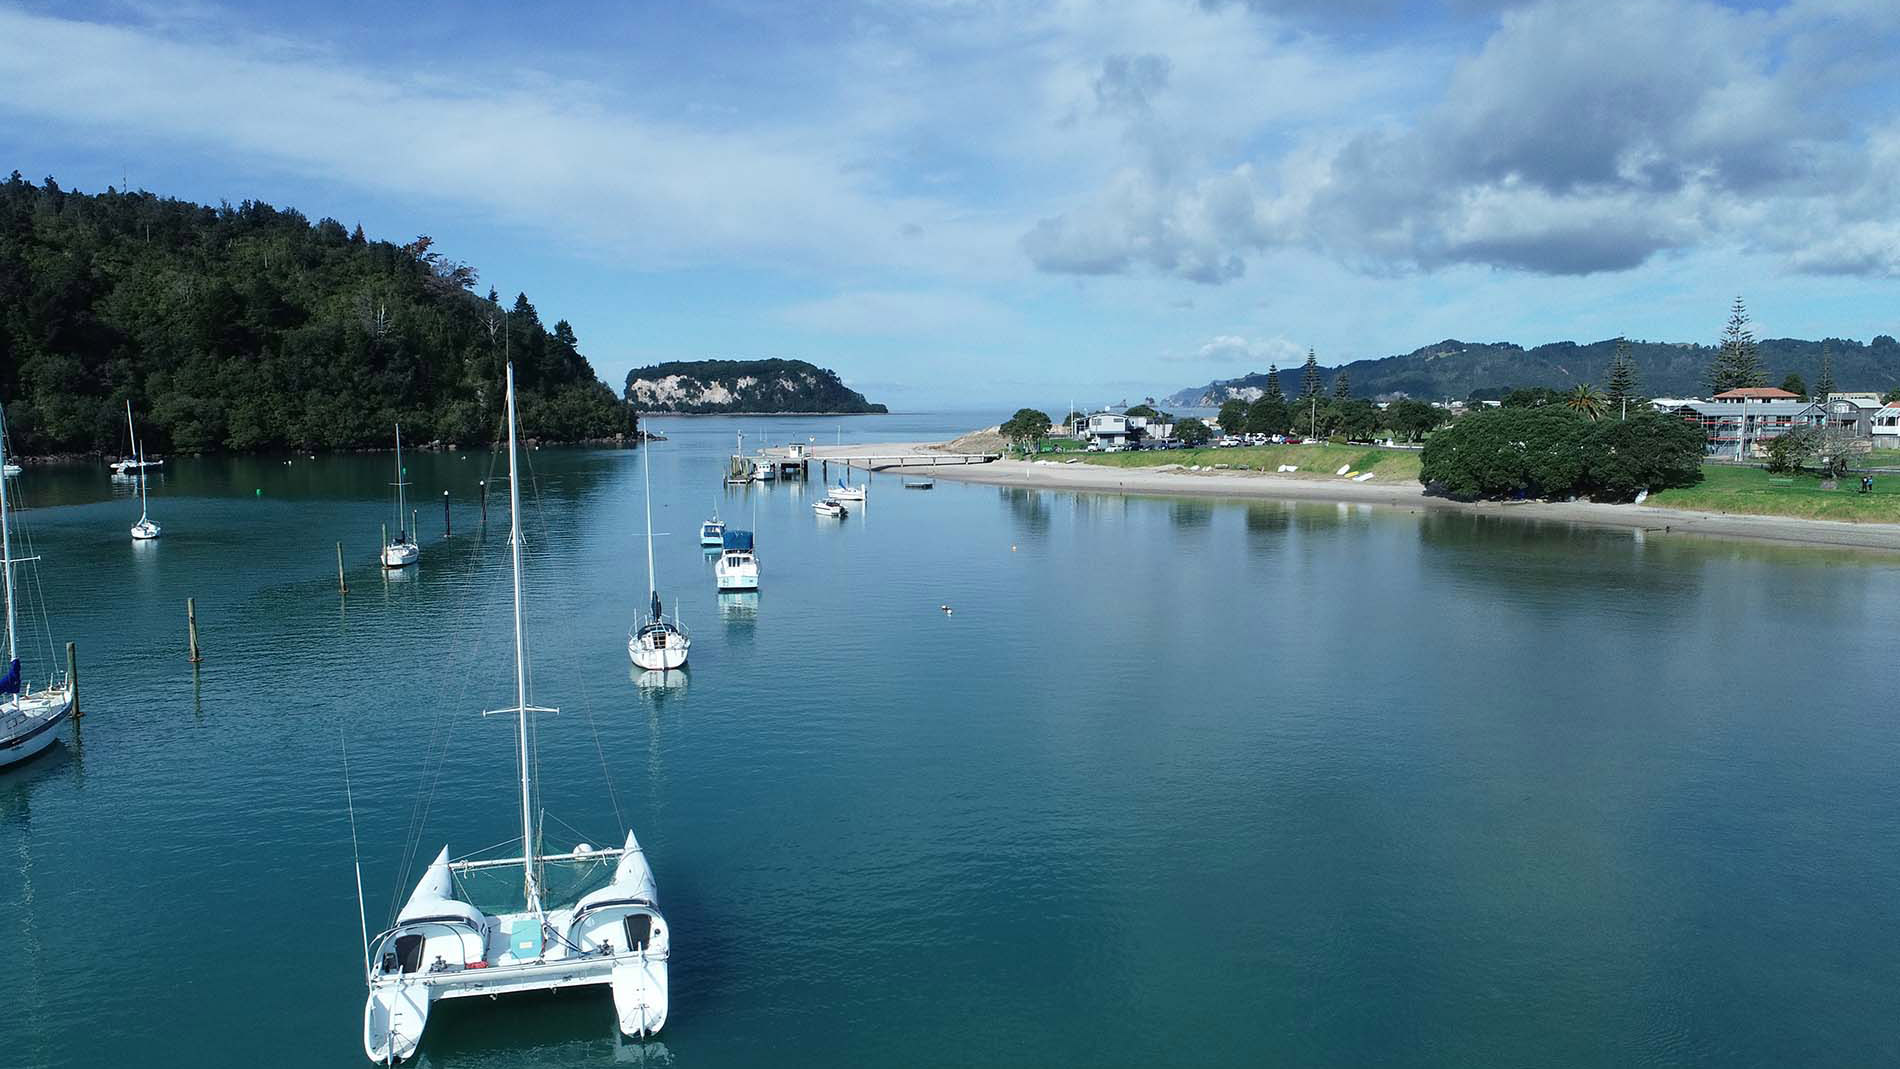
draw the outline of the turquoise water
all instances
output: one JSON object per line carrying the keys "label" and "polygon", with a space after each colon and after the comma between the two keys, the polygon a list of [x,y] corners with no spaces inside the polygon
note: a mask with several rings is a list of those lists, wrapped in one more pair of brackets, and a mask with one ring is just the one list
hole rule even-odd
{"label": "turquoise water", "polygon": [[[1362,507],[1089,496],[941,482],[925,493],[876,477],[868,506],[841,523],[812,516],[813,487],[721,488],[733,430],[832,441],[945,437],[977,416],[669,421],[652,455],[660,584],[695,639],[683,684],[641,687],[623,647],[645,587],[636,451],[535,451],[528,572],[534,699],[563,711],[540,722],[539,765],[551,847],[641,835],[674,930],[673,1010],[660,1046],[618,1044],[605,991],[447,1004],[432,1017],[422,1054],[436,1066],[867,1064],[1783,1065],[1892,1063],[1900,983],[1900,731],[1884,686],[1900,604],[1896,560]],[[412,456],[424,546],[420,568],[385,579],[374,565],[390,458],[173,461],[153,498],[164,541],[134,548],[125,533],[137,510],[99,469],[30,471],[24,479],[58,640],[79,642],[86,716],[64,746],[0,777],[0,1063],[23,1066],[359,1065],[363,982],[343,759],[347,747],[372,931],[441,844],[465,854],[516,834],[510,721],[479,716],[512,696],[504,513],[498,491],[482,527],[476,482],[492,472],[484,454]],[[712,507],[756,533],[765,576],[756,600],[721,603],[695,533]],[[185,651],[184,599],[197,597],[206,659],[194,673]],[[336,541],[343,541],[351,593],[336,592]],[[454,535],[442,538],[441,490],[450,490]]]}

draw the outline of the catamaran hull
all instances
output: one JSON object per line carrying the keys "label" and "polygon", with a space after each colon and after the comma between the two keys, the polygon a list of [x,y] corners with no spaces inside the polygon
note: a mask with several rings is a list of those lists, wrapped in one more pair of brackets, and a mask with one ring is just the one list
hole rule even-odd
{"label": "catamaran hull", "polygon": [[67,718],[71,709],[70,699],[56,692],[50,696],[33,696],[16,705],[10,702],[0,710],[0,751],[0,767],[7,767],[25,761],[49,748],[59,737],[58,728]]}
{"label": "catamaran hull", "polygon": [[618,965],[612,972],[611,986],[620,1031],[626,1036],[643,1039],[656,1033],[664,1026],[668,1008],[668,986],[667,963],[664,959]]}
{"label": "catamaran hull", "polygon": [[617,958],[602,957],[466,970],[372,986],[365,1005],[365,1052],[372,1062],[383,1064],[406,1060],[416,1053],[434,1000],[511,994],[610,984],[619,1028],[628,1037],[645,1038],[658,1032],[665,1023],[668,1009],[667,960],[663,957],[624,956]]}

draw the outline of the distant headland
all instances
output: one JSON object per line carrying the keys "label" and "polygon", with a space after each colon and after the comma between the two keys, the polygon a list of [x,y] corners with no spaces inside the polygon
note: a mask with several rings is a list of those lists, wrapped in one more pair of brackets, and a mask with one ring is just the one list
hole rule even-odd
{"label": "distant headland", "polygon": [[632,370],[627,377],[623,398],[639,411],[693,414],[843,414],[886,413],[888,409],[846,386],[835,372],[799,359],[674,361]]}

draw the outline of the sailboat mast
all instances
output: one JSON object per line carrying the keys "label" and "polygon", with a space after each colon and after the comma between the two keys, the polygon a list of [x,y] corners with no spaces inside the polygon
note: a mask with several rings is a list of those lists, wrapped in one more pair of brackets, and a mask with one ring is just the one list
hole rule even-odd
{"label": "sailboat mast", "polygon": [[399,422],[395,428],[395,439],[397,478],[396,485],[398,492],[398,502],[397,515],[400,538],[404,529],[404,510],[405,500],[403,483],[404,475],[401,458],[400,427]]}
{"label": "sailboat mast", "polygon": [[4,412],[0,409],[0,571],[5,572],[4,587],[6,611],[6,627],[8,658],[9,662],[17,659],[13,574],[10,541],[10,519],[8,512],[4,471],[5,459],[5,435]]}
{"label": "sailboat mast", "polygon": [[513,577],[513,602],[519,748],[521,818],[523,842],[524,889],[527,910],[539,913],[540,906],[534,870],[535,842],[533,834],[531,774],[528,734],[528,709],[525,688],[525,660],[522,611],[520,496],[517,468],[516,407],[512,363],[507,366],[506,385],[510,486],[510,548]]}
{"label": "sailboat mast", "polygon": [[135,445],[134,458],[138,466],[138,477],[141,499],[141,523],[148,519],[148,502],[146,484],[146,474],[144,466],[144,456],[142,450],[142,443]]}
{"label": "sailboat mast", "polygon": [[646,522],[647,560],[649,576],[649,596],[650,600],[656,592],[653,550],[653,538],[651,518],[650,481],[650,467],[647,457],[647,452],[650,447],[650,439],[643,439],[641,443],[641,451],[643,462],[643,492],[645,504]]}

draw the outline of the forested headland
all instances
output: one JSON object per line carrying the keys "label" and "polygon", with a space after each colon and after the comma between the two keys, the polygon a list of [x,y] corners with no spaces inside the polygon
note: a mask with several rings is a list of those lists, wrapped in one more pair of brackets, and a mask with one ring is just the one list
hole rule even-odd
{"label": "forested headland", "polygon": [[482,297],[475,268],[435,253],[427,236],[405,244],[368,239],[362,229],[253,201],[209,207],[143,192],[78,193],[27,181],[16,171],[0,188],[0,390],[14,447],[25,455],[124,450],[126,400],[138,408],[141,438],[149,452],[327,450],[386,445],[398,420],[408,441],[471,444],[492,440],[500,425],[503,361],[514,360],[523,434],[550,442],[604,439],[634,432],[636,415],[593,371],[565,319],[547,329],[524,293],[505,306],[492,289]]}

